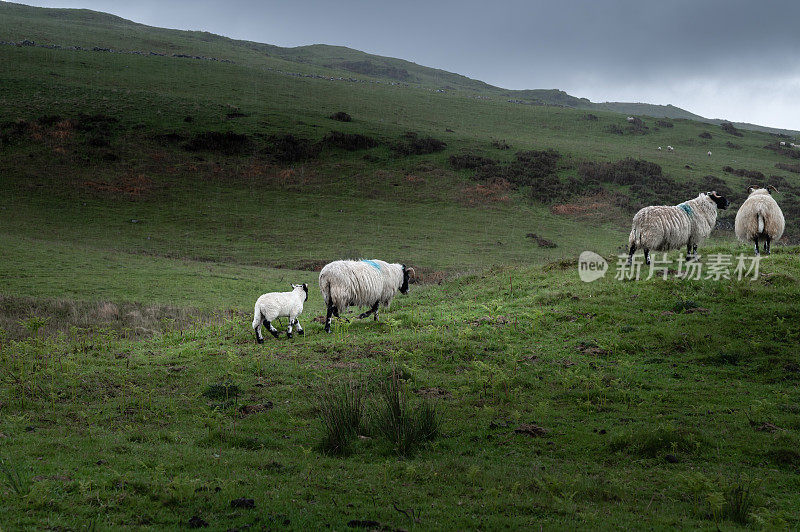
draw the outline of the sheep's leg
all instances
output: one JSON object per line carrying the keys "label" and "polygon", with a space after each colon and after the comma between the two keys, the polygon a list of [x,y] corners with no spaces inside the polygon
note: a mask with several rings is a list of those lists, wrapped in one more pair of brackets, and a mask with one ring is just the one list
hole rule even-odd
{"label": "sheep's leg", "polygon": [[691,260],[692,254],[692,247],[693,247],[691,243],[687,243],[687,249],[686,260],[687,262]]}
{"label": "sheep's leg", "polygon": [[765,242],[763,246],[766,255],[770,255],[771,241],[770,237],[766,235],[765,240]]}
{"label": "sheep's leg", "polygon": [[379,317],[378,316],[378,303],[376,303],[375,306],[375,311],[373,315],[373,317],[374,321],[378,321]]}
{"label": "sheep's leg", "polygon": [[646,265],[650,265],[650,259],[649,250],[648,248],[644,248],[644,252],[645,260]]}
{"label": "sheep's leg", "polygon": [[264,325],[275,338],[279,338],[279,331],[272,325],[270,321],[266,320],[263,321]]}
{"label": "sheep's leg", "polygon": [[637,248],[635,243],[631,243],[629,251],[629,255],[627,263],[629,266],[632,262],[632,258]]}
{"label": "sheep's leg", "polygon": [[359,319],[363,319],[374,313],[375,317],[377,314],[379,303],[380,302],[376,302],[369,310],[363,313],[358,316]]}
{"label": "sheep's leg", "polygon": [[294,321],[297,331],[298,335],[304,335],[304,331],[298,319],[295,319]]}
{"label": "sheep's leg", "polygon": [[755,248],[755,255],[760,255],[758,237],[756,237],[754,238]]}
{"label": "sheep's leg", "polygon": [[256,340],[258,344],[262,344],[264,341],[264,339],[260,332],[261,324],[259,321],[254,327],[255,334]]}
{"label": "sheep's leg", "polygon": [[697,244],[694,244],[693,247],[693,254],[695,257],[696,259],[697,255],[697,248],[698,248]]}
{"label": "sheep's leg", "polygon": [[324,330],[329,333],[330,331],[331,322],[331,318],[333,311],[333,305],[328,305],[326,318]]}
{"label": "sheep's leg", "polygon": [[293,326],[295,320],[293,318],[289,318],[289,323],[287,329],[287,338],[291,339],[293,336],[292,332]]}

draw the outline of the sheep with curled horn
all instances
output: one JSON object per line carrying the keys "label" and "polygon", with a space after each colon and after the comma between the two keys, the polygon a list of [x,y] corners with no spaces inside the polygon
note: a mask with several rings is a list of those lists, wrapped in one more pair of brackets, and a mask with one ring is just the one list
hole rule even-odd
{"label": "sheep with curled horn", "polygon": [[687,246],[687,260],[697,255],[697,248],[710,234],[716,223],[717,209],[726,209],[730,202],[715,191],[701,193],[695,198],[674,206],[648,206],[638,211],[634,217],[629,238],[629,250],[628,265],[632,262],[633,255],[637,249],[643,249],[646,264],[650,264],[649,251],[666,251]]}
{"label": "sheep with curled horn", "polygon": [[380,304],[387,308],[398,290],[403,294],[407,294],[409,289],[409,276],[414,272],[413,268],[408,268],[403,264],[395,263],[391,264],[381,260],[338,260],[328,264],[320,271],[319,284],[327,309],[325,331],[330,332],[332,316],[340,317],[338,312],[346,310],[350,306],[370,307],[367,311],[359,315],[360,320],[373,314],[374,321],[378,321],[378,311]]}
{"label": "sheep with curled horn", "polygon": [[743,202],[736,215],[734,228],[737,238],[743,242],[754,242],[755,254],[759,256],[759,240],[763,241],[763,252],[769,256],[771,241],[780,239],[785,229],[785,220],[781,209],[771,195],[769,187],[778,192],[775,187],[769,185],[762,188],[755,186],[748,187],[748,198]]}

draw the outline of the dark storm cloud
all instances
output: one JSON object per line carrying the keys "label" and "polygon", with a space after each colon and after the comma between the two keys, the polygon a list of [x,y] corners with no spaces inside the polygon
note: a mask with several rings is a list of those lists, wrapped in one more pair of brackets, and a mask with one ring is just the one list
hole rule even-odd
{"label": "dark storm cloud", "polygon": [[797,1],[693,0],[617,0],[605,1],[567,0],[548,2],[434,2],[322,1],[300,0],[277,2],[231,0],[226,2],[141,0],[127,3],[99,0],[30,2],[41,6],[82,7],[109,12],[146,24],[184,29],[199,29],[243,39],[288,46],[321,43],[343,45],[377,54],[398,57],[457,72],[508,88],[557,88],[596,100],[628,100],[675,104],[700,114],[800,129],[800,6]]}

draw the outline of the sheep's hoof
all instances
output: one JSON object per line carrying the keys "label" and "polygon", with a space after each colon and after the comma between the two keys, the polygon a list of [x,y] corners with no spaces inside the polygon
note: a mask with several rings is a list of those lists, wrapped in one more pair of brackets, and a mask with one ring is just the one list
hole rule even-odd
{"label": "sheep's hoof", "polygon": [[258,344],[263,344],[264,342],[263,338],[256,338],[257,345]]}
{"label": "sheep's hoof", "polygon": [[303,331],[302,329],[297,331],[297,334],[302,336],[303,334],[304,336],[304,329]]}
{"label": "sheep's hoof", "polygon": [[280,333],[278,331],[272,332],[271,330],[271,333],[276,339],[280,337]]}
{"label": "sheep's hoof", "polygon": [[293,334],[291,333],[287,333],[287,339],[291,339],[293,338]]}
{"label": "sheep's hoof", "polygon": [[358,316],[359,319],[363,319],[367,317],[367,313],[363,313]]}

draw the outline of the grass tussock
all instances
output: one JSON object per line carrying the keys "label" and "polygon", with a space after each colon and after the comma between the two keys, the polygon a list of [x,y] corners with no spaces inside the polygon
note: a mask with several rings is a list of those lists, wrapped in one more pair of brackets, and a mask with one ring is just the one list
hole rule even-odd
{"label": "grass tussock", "polygon": [[410,456],[423,444],[436,438],[439,433],[440,423],[440,416],[434,404],[426,400],[422,400],[415,404],[410,403],[409,394],[398,371],[393,371],[391,375],[379,385],[379,397],[373,413],[372,428],[376,434],[386,439],[392,447],[393,452],[401,456]]}
{"label": "grass tussock", "polygon": [[653,428],[644,428],[616,436],[609,444],[610,450],[616,452],[624,452],[628,454],[648,458],[654,458],[661,457],[667,454],[686,453],[692,453],[702,446],[702,442],[697,435],[688,431],[669,427],[660,426]]}
{"label": "grass tussock", "polygon": [[358,436],[358,432],[362,425],[365,407],[365,388],[363,384],[353,381],[349,381],[336,385],[330,385],[321,392],[318,397],[318,405],[319,413],[323,426],[323,436],[319,444],[319,448],[323,453],[336,456],[346,456],[352,453],[352,442]]}

